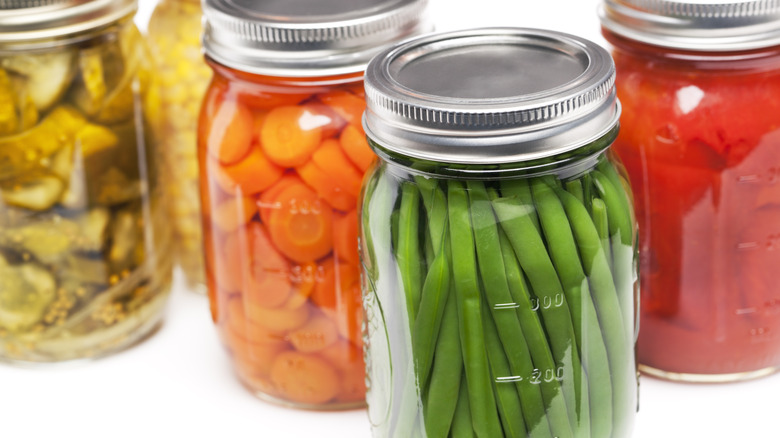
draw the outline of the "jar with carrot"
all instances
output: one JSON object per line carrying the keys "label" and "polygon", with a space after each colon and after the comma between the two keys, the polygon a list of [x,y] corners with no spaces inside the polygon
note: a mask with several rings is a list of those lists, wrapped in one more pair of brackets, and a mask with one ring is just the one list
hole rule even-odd
{"label": "jar with carrot", "polygon": [[670,1],[608,0],[602,9],[603,33],[612,44],[617,70],[618,96],[623,105],[622,128],[615,145],[631,176],[641,234],[642,329],[637,346],[640,369],[649,374],[672,380],[722,382],[759,377],[780,370],[780,285],[776,277],[780,259],[780,6],[777,2],[751,1]]}
{"label": "jar with carrot", "polygon": [[423,15],[426,1],[416,0],[359,2],[340,0],[255,3],[208,0],[204,4],[205,21],[204,48],[214,75],[201,109],[198,140],[207,283],[214,322],[231,357],[240,380],[260,398],[291,406],[312,409],[341,409],[363,406],[366,388],[363,357],[361,289],[357,232],[358,226],[357,203],[364,175],[376,158],[366,141],[361,122],[364,109],[363,72],[370,58],[387,44],[419,33],[427,28]]}

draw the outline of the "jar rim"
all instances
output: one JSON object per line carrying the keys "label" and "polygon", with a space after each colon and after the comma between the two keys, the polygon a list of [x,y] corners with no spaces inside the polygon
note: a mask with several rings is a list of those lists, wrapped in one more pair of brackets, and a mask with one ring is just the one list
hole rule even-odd
{"label": "jar rim", "polygon": [[120,21],[124,18],[135,14],[138,6],[138,0],[2,0],[0,4],[0,44],[29,43],[55,39],[97,29]]}

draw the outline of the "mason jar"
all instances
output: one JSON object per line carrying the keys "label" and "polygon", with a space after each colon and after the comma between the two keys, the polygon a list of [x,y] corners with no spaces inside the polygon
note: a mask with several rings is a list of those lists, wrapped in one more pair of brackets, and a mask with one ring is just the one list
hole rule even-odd
{"label": "mason jar", "polygon": [[361,118],[364,110],[363,71],[370,58],[387,44],[416,34],[427,28],[423,15],[425,0],[377,1],[330,0],[251,3],[211,0],[204,2],[206,21],[204,45],[214,76],[203,103],[198,135],[207,281],[214,320],[242,382],[259,397],[281,404],[312,409],[343,409],[365,404],[365,384],[356,207],[364,174],[375,158],[362,131]]}
{"label": "mason jar", "polygon": [[205,280],[203,264],[203,243],[200,211],[199,176],[197,153],[197,124],[202,100],[211,77],[211,70],[205,62],[201,53],[202,13],[200,0],[163,0],[157,4],[149,23],[149,43],[160,85],[162,131],[160,148],[163,162],[165,192],[168,199],[175,239],[175,251],[178,264],[182,269],[187,286],[192,290],[205,293]]}
{"label": "mason jar", "polygon": [[604,2],[601,14],[605,37],[612,43],[617,70],[618,95],[623,105],[622,129],[615,145],[632,178],[641,235],[642,315],[643,330],[638,343],[639,368],[650,375],[674,380],[719,382],[749,379],[777,371],[780,364],[780,286],[775,277],[780,261],[780,28],[780,5],[757,1],[731,2],[711,1],[701,4],[692,2],[613,0]]}
{"label": "mason jar", "polygon": [[169,291],[171,271],[170,238],[165,222],[157,171],[155,133],[159,101],[142,38],[132,22],[137,2],[130,0],[58,0],[42,1],[10,0],[0,5],[0,359],[21,362],[52,362],[101,356],[136,343],[158,327]]}
{"label": "mason jar", "polygon": [[609,149],[618,132],[619,107],[614,86],[614,65],[608,53],[592,42],[567,34],[533,29],[490,28],[431,35],[411,40],[380,53],[369,65],[366,75],[367,110],[363,123],[372,147],[380,158],[367,177],[361,210],[361,234],[367,338],[368,402],[374,437],[504,436],[629,438],[637,408],[637,375],[633,351],[637,330],[635,249],[636,230],[625,172]]}

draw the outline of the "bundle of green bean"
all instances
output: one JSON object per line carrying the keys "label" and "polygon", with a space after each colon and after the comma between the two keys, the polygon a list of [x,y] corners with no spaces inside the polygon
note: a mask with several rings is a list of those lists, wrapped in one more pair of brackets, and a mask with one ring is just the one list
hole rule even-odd
{"label": "bundle of green bean", "polygon": [[[392,352],[393,383],[384,390],[373,386],[372,391],[393,391],[394,395],[380,394],[389,399],[387,437],[449,437],[618,438],[629,437],[637,393],[634,353],[634,228],[630,205],[621,178],[609,162],[603,159],[595,170],[566,182],[550,176],[492,182],[443,180],[419,176],[398,182],[386,172],[371,187],[363,218],[368,252],[367,275],[376,289],[391,288],[395,294],[378,292],[379,300],[395,300],[403,323],[392,327],[390,302],[383,303],[385,329]],[[380,273],[389,263],[397,276],[395,285]],[[369,394],[370,406],[379,394]],[[369,341],[369,355],[377,348]],[[376,224],[388,220],[389,228]],[[374,356],[372,368],[380,366]]]}

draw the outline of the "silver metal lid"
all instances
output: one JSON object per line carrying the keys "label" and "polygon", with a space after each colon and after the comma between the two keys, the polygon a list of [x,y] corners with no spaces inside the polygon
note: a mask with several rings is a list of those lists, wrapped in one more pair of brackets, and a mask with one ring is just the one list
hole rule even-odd
{"label": "silver metal lid", "polygon": [[382,53],[372,60],[367,70],[365,81],[367,104],[364,123],[368,136],[391,152],[418,159],[465,164],[498,164],[525,161],[552,156],[584,146],[603,136],[616,126],[620,111],[614,87],[614,63],[606,50],[588,40],[562,33],[537,29],[488,28],[430,35],[405,42]]}
{"label": "silver metal lid", "polygon": [[252,73],[290,77],[306,77],[354,73],[362,71],[373,56],[388,45],[431,29],[424,16],[427,0],[217,0],[204,0],[205,29],[204,34],[204,47],[207,55],[224,65]]}
{"label": "silver metal lid", "polygon": [[624,37],[657,46],[697,51],[730,51],[747,50],[780,45],[780,0],[732,0],[727,2],[710,0],[605,0],[601,6],[599,12],[602,24],[607,29]]}
{"label": "silver metal lid", "polygon": [[137,8],[137,0],[0,0],[0,43],[32,41],[60,37],[97,28],[108,25],[134,13]]}

